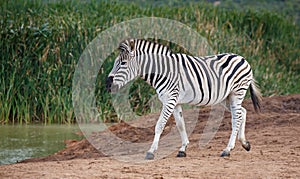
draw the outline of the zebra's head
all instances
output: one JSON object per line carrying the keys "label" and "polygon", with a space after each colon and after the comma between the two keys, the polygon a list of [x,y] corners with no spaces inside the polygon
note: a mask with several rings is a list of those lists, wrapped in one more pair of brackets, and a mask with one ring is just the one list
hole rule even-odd
{"label": "zebra's head", "polygon": [[138,75],[138,69],[135,57],[135,40],[133,39],[129,39],[122,41],[119,46],[119,54],[115,60],[114,65],[106,80],[106,89],[110,92],[115,92],[132,80]]}

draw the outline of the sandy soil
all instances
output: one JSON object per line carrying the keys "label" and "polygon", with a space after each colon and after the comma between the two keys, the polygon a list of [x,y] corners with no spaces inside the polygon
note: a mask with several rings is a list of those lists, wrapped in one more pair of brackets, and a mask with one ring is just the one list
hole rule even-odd
{"label": "sandy soil", "polygon": [[[199,148],[199,141],[208,118],[209,108],[204,108],[200,110],[198,121],[195,128],[189,138],[190,144],[187,150],[187,158],[176,158],[177,151],[173,152],[169,155],[160,159],[149,162],[140,163],[128,162],[123,162],[112,157],[105,156],[93,147],[87,140],[75,141],[66,141],[66,148],[53,155],[41,158],[26,160],[20,163],[0,166],[0,178],[113,178],[234,178],[300,178],[300,94],[295,95],[272,97],[267,97],[263,99],[262,112],[256,115],[250,100],[245,100],[244,105],[248,112],[247,115],[246,136],[251,143],[251,151],[247,152],[242,147],[238,141],[230,157],[223,158],[219,157],[220,153],[227,144],[231,131],[230,114],[226,112],[225,117],[213,139],[203,148]],[[147,129],[135,128],[124,123],[110,127],[110,131],[122,139],[137,143],[146,141],[151,142],[153,138],[153,125]],[[175,125],[172,118],[168,123],[164,135],[167,135],[171,128]],[[185,111],[184,115],[186,119],[191,118],[196,115],[194,111]],[[93,139],[103,143],[109,139],[99,139],[100,134],[95,134]],[[153,115],[144,119],[153,119],[158,115]],[[159,151],[165,148],[160,146]],[[146,151],[142,151],[144,156]]]}

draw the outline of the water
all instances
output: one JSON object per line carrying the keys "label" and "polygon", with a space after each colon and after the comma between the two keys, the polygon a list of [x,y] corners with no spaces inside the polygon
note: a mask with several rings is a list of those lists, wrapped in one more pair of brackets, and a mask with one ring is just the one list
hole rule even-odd
{"label": "water", "polygon": [[21,161],[25,159],[46,156],[54,153],[64,148],[65,147],[64,140],[74,139],[78,140],[84,138],[75,133],[80,132],[78,125],[73,125],[69,126],[63,125],[49,125],[45,126],[41,125],[28,125],[24,126],[16,125],[6,125],[4,126],[0,126],[0,165],[16,163],[17,161]]}

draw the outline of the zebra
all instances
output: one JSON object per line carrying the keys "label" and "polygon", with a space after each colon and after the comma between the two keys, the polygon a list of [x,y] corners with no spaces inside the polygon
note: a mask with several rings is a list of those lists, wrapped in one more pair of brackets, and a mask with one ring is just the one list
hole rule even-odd
{"label": "zebra", "polygon": [[146,153],[145,160],[150,160],[154,159],[154,153],[158,148],[159,140],[166,123],[172,113],[181,138],[182,144],[178,152],[177,157],[186,157],[186,149],[189,143],[182,111],[181,104],[189,104],[199,106],[212,105],[220,103],[231,112],[232,131],[230,137],[227,147],[221,153],[221,157],[230,156],[230,152],[235,146],[236,136],[241,143],[243,148],[248,152],[251,148],[250,143],[245,136],[246,114],[246,109],[242,107],[242,102],[249,87],[251,97],[255,111],[259,113],[261,105],[261,94],[253,75],[252,70],[248,62],[240,55],[230,53],[226,53],[202,57],[193,56],[182,53],[173,53],[168,46],[143,39],[126,39],[119,44],[119,54],[115,60],[114,65],[106,80],[106,87],[109,92],[115,92],[130,81],[137,77],[144,79],[150,85],[155,88],[158,97],[162,104],[162,110],[155,126],[155,135],[151,147]]}

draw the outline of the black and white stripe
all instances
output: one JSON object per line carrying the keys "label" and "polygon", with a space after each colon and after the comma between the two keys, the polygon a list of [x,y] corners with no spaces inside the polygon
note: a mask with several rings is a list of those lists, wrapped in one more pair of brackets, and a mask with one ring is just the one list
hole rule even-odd
{"label": "black and white stripe", "polygon": [[155,129],[155,135],[153,143],[147,154],[146,159],[152,159],[154,156],[153,152],[157,149],[160,136],[169,117],[173,112],[182,140],[182,146],[179,151],[178,156],[186,156],[185,151],[188,141],[182,114],[182,110],[180,105],[186,103],[198,106],[229,102],[225,106],[232,114],[232,133],[228,145],[223,151],[222,156],[228,156],[234,147],[237,134],[242,145],[246,150],[250,150],[250,143],[246,140],[244,135],[246,116],[246,111],[242,106],[242,102],[249,87],[255,110],[259,110],[261,96],[259,90],[256,86],[250,65],[243,57],[236,54],[227,53],[202,57],[197,57],[179,53],[174,53],[166,46],[145,40],[137,39],[128,39],[120,43],[120,54],[116,60],[113,68],[107,80],[107,89],[110,91],[115,91],[119,89],[128,82],[139,76],[155,88],[159,98],[163,105],[163,108]]}

